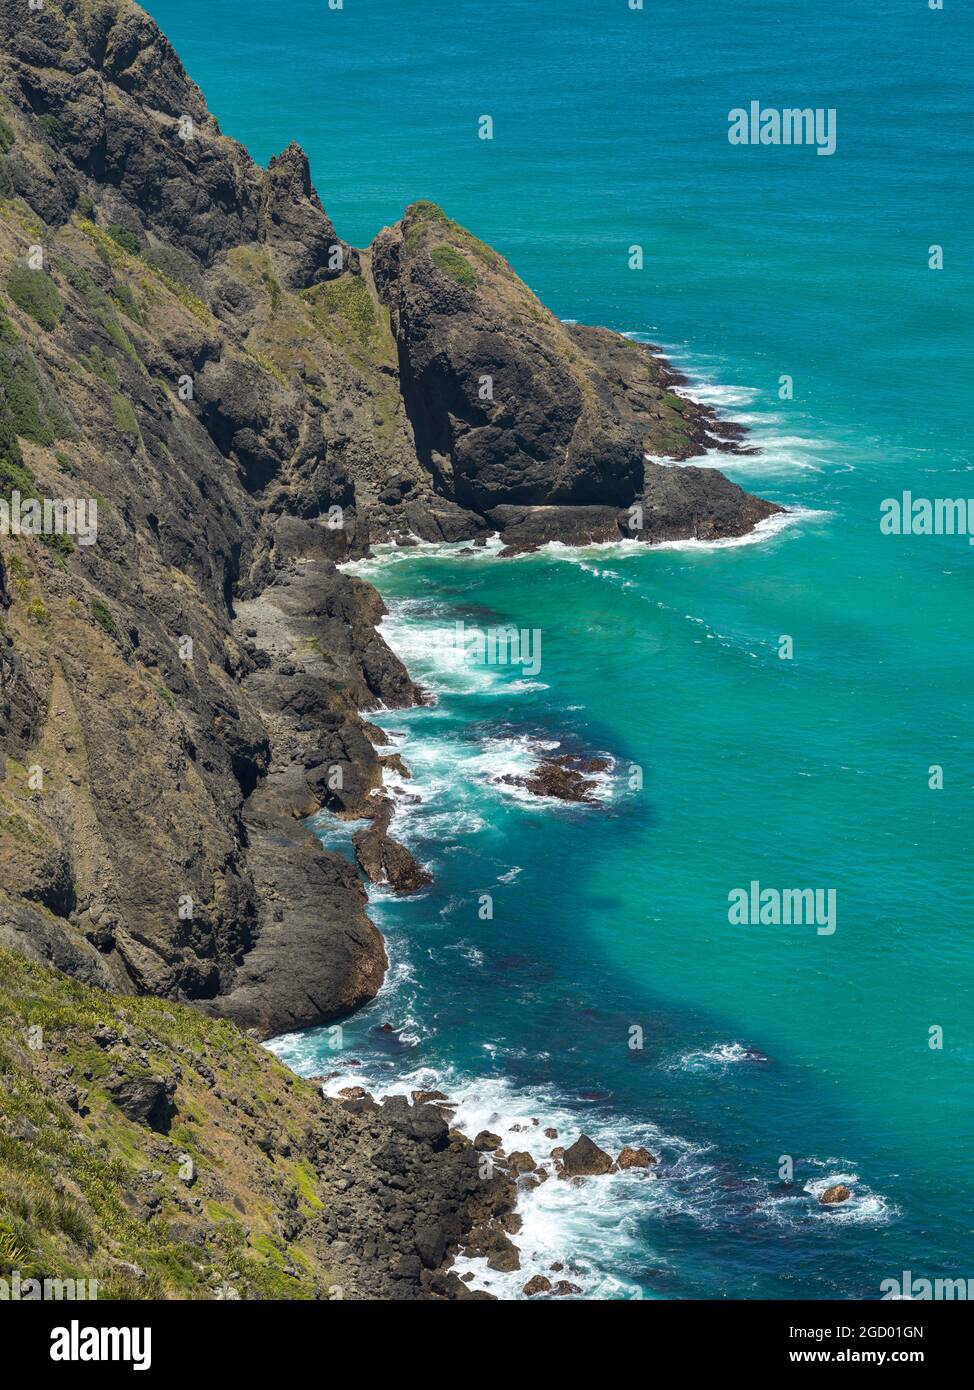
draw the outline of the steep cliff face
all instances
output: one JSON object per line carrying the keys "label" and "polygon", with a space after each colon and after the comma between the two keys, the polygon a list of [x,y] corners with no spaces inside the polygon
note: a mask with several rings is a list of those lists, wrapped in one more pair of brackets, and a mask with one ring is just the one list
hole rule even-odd
{"label": "steep cliff face", "polygon": [[107,989],[185,999],[264,1034],[344,1015],[375,994],[386,963],[356,872],[343,857],[325,853],[299,820],[324,806],[346,815],[373,814],[383,759],[358,711],[412,703],[421,696],[375,629],[384,609],[374,590],[334,568],[382,538],[461,539],[501,531],[512,550],[555,539],[739,534],[775,509],[711,471],[646,464],[644,454],[684,457],[732,436],[708,413],[672,391],[676,378],[655,354],[601,329],[567,328],[546,311],[502,259],[430,204],[418,204],[363,253],[341,242],[313,189],[305,154],[292,144],[264,170],[225,136],[154,22],[127,0],[47,0],[42,11],[0,0],[0,496],[96,500],[97,542],[10,534],[0,538],[0,942]]}

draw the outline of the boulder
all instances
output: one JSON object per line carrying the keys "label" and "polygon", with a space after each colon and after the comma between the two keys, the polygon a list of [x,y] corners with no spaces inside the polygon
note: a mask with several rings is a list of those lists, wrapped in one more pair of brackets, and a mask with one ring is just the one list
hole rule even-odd
{"label": "boulder", "polygon": [[845,1184],[835,1184],[826,1189],[821,1195],[819,1200],[822,1205],[835,1205],[846,1201],[850,1199],[852,1195],[851,1191]]}
{"label": "boulder", "polygon": [[635,1148],[628,1146],[624,1146],[617,1159],[617,1165],[619,1169],[639,1168],[646,1168],[659,1162],[656,1157],[643,1147]]}
{"label": "boulder", "polygon": [[529,1279],[523,1287],[522,1292],[526,1297],[532,1297],[538,1294],[551,1292],[552,1288],[551,1282],[544,1275],[536,1275]]}
{"label": "boulder", "polygon": [[575,1143],[565,1150],[562,1164],[561,1177],[568,1178],[602,1175],[613,1171],[615,1165],[610,1155],[601,1149],[587,1136],[583,1134]]}
{"label": "boulder", "polygon": [[107,1090],[113,1101],[127,1118],[163,1134],[168,1133],[175,1110],[173,1099],[175,1082],[157,1077],[137,1078],[123,1078],[109,1083]]}
{"label": "boulder", "polygon": [[508,1157],[508,1163],[511,1170],[518,1174],[535,1172],[537,1165],[531,1154],[525,1151],[514,1151]]}

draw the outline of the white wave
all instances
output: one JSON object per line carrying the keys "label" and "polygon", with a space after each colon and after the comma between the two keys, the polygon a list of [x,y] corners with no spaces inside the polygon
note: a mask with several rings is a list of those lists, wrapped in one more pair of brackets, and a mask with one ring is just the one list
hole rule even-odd
{"label": "white wave", "polygon": [[385,567],[418,558],[454,558],[461,554],[468,560],[491,558],[504,546],[499,534],[495,533],[487,539],[483,545],[475,545],[469,540],[454,542],[441,542],[423,541],[416,537],[411,545],[401,545],[394,541],[380,543],[372,546],[369,555],[363,558],[343,562],[337,566],[344,572],[368,579]]}
{"label": "white wave", "polygon": [[[555,1145],[569,1146],[583,1131],[614,1158],[624,1145],[645,1146],[666,1165],[667,1175],[682,1178],[709,1171],[706,1150],[666,1134],[651,1124],[579,1115],[542,1087],[515,1087],[506,1077],[466,1077],[449,1068],[422,1067],[393,1078],[387,1074],[348,1070],[322,1084],[325,1094],[336,1097],[346,1086],[361,1085],[379,1100],[388,1095],[409,1093],[414,1089],[443,1091],[456,1107],[451,1123],[472,1138],[485,1129],[499,1136],[505,1153],[527,1152],[549,1177],[535,1189],[521,1184],[517,1210],[523,1226],[512,1238],[520,1253],[521,1269],[507,1274],[488,1269],[484,1260],[460,1255],[454,1267],[458,1275],[473,1274],[471,1287],[487,1290],[502,1299],[522,1299],[524,1285],[536,1274],[577,1285],[583,1298],[642,1298],[641,1285],[625,1277],[625,1269],[644,1269],[647,1258],[642,1227],[647,1215],[681,1212],[707,1225],[707,1199],[702,1188],[699,1203],[653,1169],[631,1169],[573,1183],[557,1178],[550,1154]],[[650,1261],[659,1267],[661,1259],[653,1254]]]}
{"label": "white wave", "polygon": [[661,542],[649,548],[653,550],[712,551],[765,543],[792,527],[804,523],[825,521],[832,516],[832,512],[801,507],[793,507],[782,513],[777,513],[763,519],[748,533],[739,537],[730,537],[713,540],[704,540],[689,538]]}
{"label": "white wave", "polygon": [[742,1063],[766,1063],[769,1059],[757,1049],[735,1041],[730,1043],[719,1043],[708,1049],[694,1050],[683,1055],[669,1065],[668,1069],[691,1072],[706,1071]]}
{"label": "white wave", "polygon": [[[778,1224],[798,1229],[824,1221],[834,1224],[868,1225],[875,1226],[887,1224],[899,1216],[899,1208],[884,1195],[874,1192],[862,1183],[857,1172],[833,1159],[824,1162],[811,1158],[808,1165],[824,1169],[823,1175],[805,1181],[800,1193],[772,1194],[758,1208],[764,1216]],[[844,1202],[823,1205],[820,1199],[828,1187],[846,1185],[853,1194]]]}

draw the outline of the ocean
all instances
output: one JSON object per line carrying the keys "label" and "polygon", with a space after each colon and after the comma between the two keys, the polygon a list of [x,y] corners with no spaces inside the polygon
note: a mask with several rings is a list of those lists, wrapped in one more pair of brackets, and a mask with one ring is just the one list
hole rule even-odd
{"label": "ocean", "polygon": [[[702,459],[792,511],[740,543],[554,548],[512,561],[447,546],[382,551],[353,568],[378,586],[390,610],[382,632],[438,703],[379,715],[414,774],[393,830],[436,875],[432,888],[413,900],[371,893],[392,964],[383,993],[345,1027],[340,1051],[324,1029],[275,1040],[276,1052],[298,1070],[377,1092],[437,1086],[459,1102],[458,1123],[540,1156],[584,1132],[611,1150],[644,1143],[660,1160],[654,1171],[540,1185],[523,1203],[522,1270],[502,1275],[471,1265],[477,1284],[507,1298],[558,1261],[589,1298],[879,1298],[885,1279],[973,1276],[971,818],[974,777],[971,658],[974,555],[966,535],[883,534],[885,498],[974,498],[970,422],[974,214],[967,120],[973,19],[957,5],[784,0],[627,5],[624,0],[423,0],[292,1],[286,8],[253,0],[148,0],[223,127],[263,162],[294,138],[308,150],[317,189],[341,236],[362,246],[417,198],[430,198],[502,253],[555,313],[658,342],[691,379],[687,390],[749,426],[756,454]],[[835,110],[836,150],[729,144],[728,111],[751,103]],[[604,754],[612,761],[593,807],[544,802],[497,778],[529,769],[542,749]],[[541,633],[540,669],[443,665],[436,640],[459,620]],[[727,895],[750,886],[835,890],[835,926],[730,923]],[[316,827],[326,845],[347,848],[352,829],[323,816]],[[828,1210],[817,1197],[840,1181],[853,1198]],[[477,138],[483,114],[493,116],[494,140]]]}

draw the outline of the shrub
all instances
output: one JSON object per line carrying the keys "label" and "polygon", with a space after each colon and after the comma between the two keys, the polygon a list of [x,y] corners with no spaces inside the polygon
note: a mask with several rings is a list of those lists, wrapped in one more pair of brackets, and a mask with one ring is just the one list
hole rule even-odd
{"label": "shrub", "polygon": [[67,533],[43,533],[36,538],[52,552],[53,557],[60,567],[64,568],[67,557],[74,553],[75,548],[73,540]]}
{"label": "shrub", "polygon": [[65,415],[49,382],[41,376],[30,349],[0,310],[0,409],[3,421],[15,435],[25,437],[38,444],[49,446],[55,439],[72,434],[72,423]]}
{"label": "shrub", "polygon": [[14,491],[19,491],[24,499],[35,495],[35,480],[32,473],[21,460],[13,461],[7,458],[0,458],[0,495],[9,502]]}
{"label": "shrub", "polygon": [[12,146],[15,140],[15,133],[11,124],[4,118],[0,116],[0,152],[6,153]]}
{"label": "shrub", "polygon": [[435,265],[461,286],[465,288],[473,288],[477,282],[477,277],[473,268],[462,254],[452,247],[447,245],[440,245],[435,247],[431,253],[431,257]]}
{"label": "shrub", "polygon": [[107,230],[108,234],[116,244],[135,256],[139,256],[141,252],[141,244],[137,234],[119,224],[115,223],[108,226]]}
{"label": "shrub", "polygon": [[40,598],[34,598],[29,602],[25,611],[28,621],[40,627],[49,627],[51,622],[51,615],[46,606]]}
{"label": "shrub", "polygon": [[86,360],[86,364],[91,372],[105,381],[117,390],[119,383],[117,374],[110,358],[96,343]]}
{"label": "shrub", "polygon": [[130,401],[120,393],[116,392],[112,398],[111,408],[113,421],[117,429],[123,434],[133,436],[137,439],[141,439],[141,435],[134,409]]}
{"label": "shrub", "polygon": [[7,285],[10,296],[19,307],[49,332],[56,328],[63,314],[64,304],[53,281],[44,270],[32,270],[20,263],[16,263],[9,271]]}
{"label": "shrub", "polygon": [[158,245],[150,248],[145,252],[144,259],[148,265],[168,279],[188,289],[197,295],[202,295],[203,283],[198,267],[191,256],[177,248],[166,245]]}
{"label": "shrub", "polygon": [[111,296],[120,306],[130,319],[139,324],[143,324],[143,316],[131,287],[125,283],[118,283],[111,292]]}
{"label": "shrub", "polygon": [[96,598],[91,601],[92,616],[108,635],[117,640],[119,636],[119,630],[111,611],[103,600]]}

